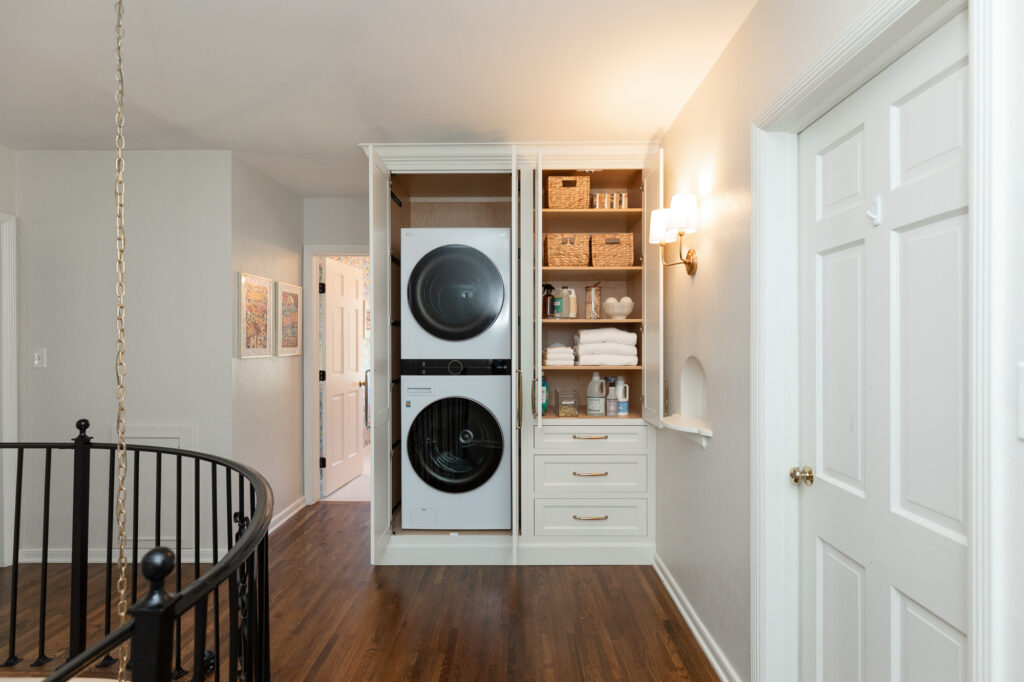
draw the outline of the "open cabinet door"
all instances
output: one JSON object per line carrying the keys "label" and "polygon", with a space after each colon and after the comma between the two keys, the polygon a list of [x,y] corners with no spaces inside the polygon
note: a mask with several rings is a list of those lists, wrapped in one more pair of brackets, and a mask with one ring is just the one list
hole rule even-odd
{"label": "open cabinet door", "polygon": [[652,212],[663,207],[663,150],[659,148],[657,155],[647,162],[644,169],[643,184],[644,225],[643,236],[644,269],[643,276],[644,310],[643,337],[643,416],[646,421],[660,428],[662,424],[661,419],[664,414],[664,355],[663,340],[664,306],[663,288],[664,272],[661,259],[661,246],[649,243],[649,232]]}
{"label": "open cabinet door", "polygon": [[389,175],[374,146],[368,148],[369,164],[369,233],[370,253],[372,368],[368,382],[370,391],[368,415],[372,415],[371,430],[371,562],[377,563],[390,537],[391,502],[390,497],[390,469],[391,443],[389,438],[391,413],[389,357],[390,351],[390,201]]}
{"label": "open cabinet door", "polygon": [[512,317],[511,344],[511,354],[513,374],[512,397],[512,409],[513,427],[511,437],[512,474],[511,478],[512,522],[512,565],[518,564],[519,504],[521,435],[524,405],[523,394],[523,375],[519,339],[518,335],[522,317],[519,272],[520,265],[519,176],[516,151],[513,146],[511,154],[511,192],[510,238],[512,263],[510,269],[510,290],[512,298],[510,313]]}

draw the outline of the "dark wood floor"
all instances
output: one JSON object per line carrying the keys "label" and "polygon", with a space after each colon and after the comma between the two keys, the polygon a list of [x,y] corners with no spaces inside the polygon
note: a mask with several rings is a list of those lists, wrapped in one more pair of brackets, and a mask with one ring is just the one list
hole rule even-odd
{"label": "dark wood floor", "polygon": [[[718,680],[652,567],[570,566],[473,567],[451,566],[409,567],[369,565],[368,503],[322,503],[304,509],[270,537],[272,679],[276,681],[419,680]],[[26,659],[13,668],[0,668],[0,675],[46,674],[67,656],[67,567],[52,565],[48,582],[50,607],[46,651],[55,661],[41,668],[29,667],[35,657],[39,596],[37,567],[22,566],[17,650]],[[102,635],[103,570],[96,565],[90,576],[90,642]],[[6,658],[9,568],[0,570],[0,661]],[[191,669],[192,618],[182,621],[183,668]],[[226,604],[222,611],[222,638],[226,632]]]}
{"label": "dark wood floor", "polygon": [[303,510],[271,538],[272,666],[275,680],[579,680],[718,680],[652,567],[528,566],[515,567],[409,566],[370,566],[369,561],[369,511],[367,503],[322,503]]}

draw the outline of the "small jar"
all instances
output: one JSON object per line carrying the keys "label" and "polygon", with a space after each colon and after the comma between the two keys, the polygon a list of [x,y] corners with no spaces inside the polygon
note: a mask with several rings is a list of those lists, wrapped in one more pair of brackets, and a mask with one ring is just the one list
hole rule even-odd
{"label": "small jar", "polygon": [[600,319],[601,315],[601,287],[598,282],[593,285],[585,287],[585,292],[584,319]]}

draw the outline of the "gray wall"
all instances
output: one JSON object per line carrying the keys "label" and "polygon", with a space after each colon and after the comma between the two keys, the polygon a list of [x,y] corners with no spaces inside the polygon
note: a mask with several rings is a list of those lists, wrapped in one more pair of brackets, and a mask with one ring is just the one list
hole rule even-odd
{"label": "gray wall", "polygon": [[[224,151],[139,152],[127,153],[126,240],[128,424],[131,428],[181,426],[195,430],[194,448],[216,454],[230,456],[232,288],[230,269],[230,155]],[[110,441],[115,417],[114,380],[115,255],[113,221],[113,154],[108,152],[25,152],[17,154],[17,193],[19,285],[19,429],[24,441],[71,439],[76,418],[89,417],[96,440]],[[52,544],[57,551],[69,545],[66,504],[54,505]],[[99,500],[92,517],[92,537],[102,538],[104,500]],[[32,351],[38,346],[48,349],[48,368],[31,368]],[[25,508],[25,528],[31,528],[42,512],[37,499]],[[69,485],[67,466],[55,465],[55,484]],[[41,473],[38,467],[27,467],[26,490]],[[39,534],[25,531],[26,548],[39,544]],[[97,467],[93,474],[105,482],[105,469]]]}
{"label": "gray wall", "polygon": [[[302,454],[302,356],[239,359],[234,357],[231,363],[233,400],[231,425],[233,458],[257,468],[270,482],[275,494],[275,511],[280,512],[303,497],[301,458]],[[232,161],[231,192],[231,271],[241,271],[301,286],[301,259],[303,239],[303,205],[300,199],[275,181],[235,156]]]}
{"label": "gray wall", "polygon": [[366,196],[337,198],[308,198],[303,201],[303,243],[319,245],[369,245],[369,236],[368,200]]}
{"label": "gray wall", "polygon": [[657,446],[657,552],[742,680],[750,677],[750,435],[749,431],[750,283],[750,123],[755,114],[872,3],[868,0],[760,0],[687,104],[664,138],[666,202],[676,193],[701,193],[701,230],[685,239],[686,246],[698,249],[701,266],[692,279],[680,267],[666,268],[666,376],[669,380],[670,411],[679,410],[679,377],[684,362],[691,354],[700,360],[707,376],[707,415],[715,434],[706,452],[670,430],[659,430]]}
{"label": "gray wall", "polygon": [[16,175],[15,153],[6,147],[0,146],[0,213],[5,213],[10,215],[14,215],[15,197]]}

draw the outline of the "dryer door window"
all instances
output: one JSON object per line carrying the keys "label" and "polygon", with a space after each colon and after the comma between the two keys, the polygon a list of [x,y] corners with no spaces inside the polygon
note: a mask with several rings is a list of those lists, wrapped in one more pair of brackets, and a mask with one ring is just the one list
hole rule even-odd
{"label": "dryer door window", "polygon": [[408,279],[407,297],[412,314],[424,330],[439,338],[451,341],[467,340],[479,335],[493,324],[501,311],[504,300],[504,285],[499,271],[489,258],[476,249],[462,245],[447,245],[430,251],[417,262]]}
{"label": "dryer door window", "polygon": [[430,404],[417,415],[410,427],[408,436],[407,449],[413,469],[425,483],[439,490],[455,493],[470,491],[484,484],[496,471],[503,456],[504,444],[500,426],[491,412],[481,404],[466,398],[448,397]]}

